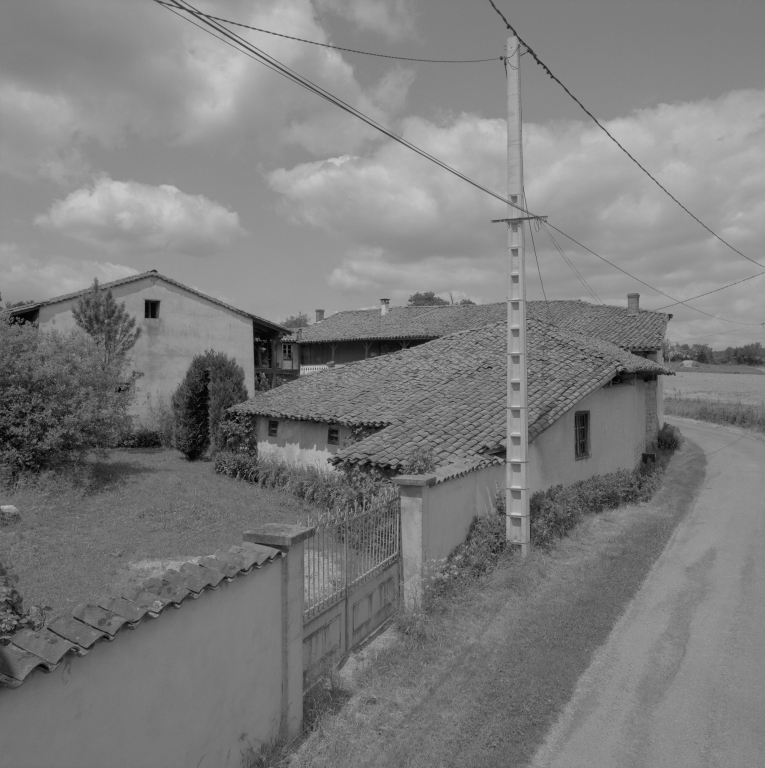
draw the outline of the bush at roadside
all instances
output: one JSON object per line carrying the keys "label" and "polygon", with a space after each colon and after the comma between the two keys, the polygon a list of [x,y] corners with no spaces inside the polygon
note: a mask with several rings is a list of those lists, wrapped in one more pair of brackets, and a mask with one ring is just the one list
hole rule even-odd
{"label": "bush at roadside", "polygon": [[128,409],[131,394],[122,390],[121,372],[118,365],[105,364],[97,342],[80,330],[41,332],[33,324],[11,325],[0,322],[0,464],[5,468],[3,474],[12,479],[23,471],[37,472],[81,461],[89,451],[113,446],[129,427]]}

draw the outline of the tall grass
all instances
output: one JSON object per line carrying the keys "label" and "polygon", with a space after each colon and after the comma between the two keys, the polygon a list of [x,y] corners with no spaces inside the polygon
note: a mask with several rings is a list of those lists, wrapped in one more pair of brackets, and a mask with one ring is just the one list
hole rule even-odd
{"label": "tall grass", "polygon": [[765,433],[765,405],[751,405],[740,403],[732,403],[709,401],[698,398],[693,399],[677,398],[664,398],[665,415],[677,416],[752,429]]}

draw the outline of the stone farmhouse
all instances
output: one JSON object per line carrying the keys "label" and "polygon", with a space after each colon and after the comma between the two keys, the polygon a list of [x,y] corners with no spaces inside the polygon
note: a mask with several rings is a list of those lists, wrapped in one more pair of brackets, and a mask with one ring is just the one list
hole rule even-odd
{"label": "stone farmhouse", "polygon": [[[318,464],[346,462],[401,473],[415,447],[433,452],[437,475],[443,480],[480,470],[484,490],[503,484],[506,437],[506,320],[500,320],[469,330],[455,332],[413,348],[324,370],[259,395],[231,410],[255,421],[259,451],[279,453],[285,460]],[[632,315],[618,308],[605,308],[603,331],[621,344],[576,332],[533,315],[528,320],[528,369],[530,464],[529,488],[532,492],[559,483],[566,484],[623,468],[633,468],[647,448],[655,443],[660,417],[657,377],[673,373],[656,358],[669,316],[651,312]],[[561,303],[582,305],[583,325],[592,322],[590,305],[580,302]],[[645,351],[642,357],[628,350],[632,347]]]}
{"label": "stone farmhouse", "polygon": [[[126,309],[135,318],[142,333],[131,353],[133,370],[142,374],[134,383],[136,394],[132,412],[141,420],[149,415],[151,405],[161,396],[169,397],[182,379],[194,356],[210,349],[225,353],[236,360],[244,369],[247,391],[254,394],[256,370],[272,372],[267,362],[276,358],[270,352],[276,349],[277,340],[290,332],[275,323],[234,307],[153,270],[101,285],[105,289],[110,289],[116,301],[125,303]],[[80,291],[12,309],[10,315],[37,323],[40,328],[66,330],[75,326],[72,310],[89,287]]]}

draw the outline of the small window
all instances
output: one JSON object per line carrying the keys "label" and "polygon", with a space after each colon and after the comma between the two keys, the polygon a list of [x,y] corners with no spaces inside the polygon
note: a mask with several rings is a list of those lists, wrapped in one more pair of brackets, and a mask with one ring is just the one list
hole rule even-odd
{"label": "small window", "polygon": [[583,459],[590,457],[590,412],[586,411],[575,412],[575,455],[576,459]]}
{"label": "small window", "polygon": [[145,300],[145,319],[159,319],[159,311],[160,301],[156,300]]}
{"label": "small window", "polygon": [[278,420],[269,420],[268,425],[268,437],[276,437],[278,429]]}
{"label": "small window", "polygon": [[333,445],[339,445],[339,428],[335,427],[330,427],[328,431],[328,444]]}
{"label": "small window", "polygon": [[283,360],[292,360],[292,344],[288,343],[282,343],[282,356]]}

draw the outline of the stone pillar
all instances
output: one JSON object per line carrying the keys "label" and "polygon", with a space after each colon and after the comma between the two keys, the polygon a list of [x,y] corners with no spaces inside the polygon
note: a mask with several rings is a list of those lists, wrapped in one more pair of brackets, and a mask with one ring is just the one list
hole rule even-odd
{"label": "stone pillar", "polygon": [[314,534],[315,528],[272,523],[244,533],[245,541],[280,549],[286,555],[282,559],[282,684],[280,737],[290,742],[303,731],[303,617],[304,595],[304,541]]}
{"label": "stone pillar", "polygon": [[420,602],[422,595],[422,584],[423,570],[428,559],[428,544],[430,520],[429,487],[436,483],[436,475],[431,474],[403,475],[392,479],[398,485],[401,503],[401,525],[402,535],[401,552],[404,607],[413,608]]}

